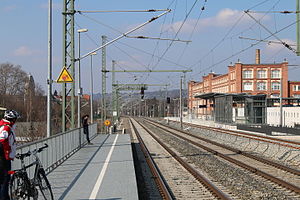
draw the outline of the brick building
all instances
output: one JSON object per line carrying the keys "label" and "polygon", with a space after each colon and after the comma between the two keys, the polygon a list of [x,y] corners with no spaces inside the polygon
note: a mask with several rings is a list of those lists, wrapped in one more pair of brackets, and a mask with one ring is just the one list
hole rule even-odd
{"label": "brick building", "polygon": [[220,75],[221,74],[210,73],[207,75],[202,77],[202,82],[190,81],[188,84],[188,109],[198,116],[205,115],[209,115],[213,106],[212,100],[208,99],[200,99],[195,97],[203,94],[214,93],[230,93],[234,94],[245,93],[250,95],[265,94],[270,98],[276,98],[280,97],[280,88],[282,84],[282,97],[285,98],[291,97],[300,98],[300,81],[288,81],[288,62],[286,61],[281,63],[267,64],[260,64],[260,49],[256,50],[255,64],[245,64],[238,62],[228,67],[228,73]]}

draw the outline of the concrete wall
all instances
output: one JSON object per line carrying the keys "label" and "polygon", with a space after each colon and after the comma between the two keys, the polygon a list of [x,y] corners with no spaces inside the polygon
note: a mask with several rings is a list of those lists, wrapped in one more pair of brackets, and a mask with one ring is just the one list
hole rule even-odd
{"label": "concrete wall", "polygon": [[[296,123],[297,124],[300,124],[300,107],[283,107],[283,126],[294,127]],[[267,124],[277,126],[280,124],[280,108],[278,107],[268,107],[267,110]]]}

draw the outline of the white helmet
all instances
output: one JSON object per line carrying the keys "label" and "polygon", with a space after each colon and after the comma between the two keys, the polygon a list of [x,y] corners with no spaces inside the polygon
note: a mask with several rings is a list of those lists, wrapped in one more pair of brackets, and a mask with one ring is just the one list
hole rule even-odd
{"label": "white helmet", "polygon": [[5,120],[6,118],[7,120],[20,118],[20,116],[17,111],[13,110],[8,110],[6,111],[5,111],[4,116]]}

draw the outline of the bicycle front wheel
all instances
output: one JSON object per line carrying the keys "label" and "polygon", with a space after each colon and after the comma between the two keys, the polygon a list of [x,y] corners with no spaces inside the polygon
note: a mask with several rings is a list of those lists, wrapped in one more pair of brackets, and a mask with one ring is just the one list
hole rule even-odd
{"label": "bicycle front wheel", "polygon": [[38,172],[37,177],[38,189],[39,187],[40,191],[39,197],[40,197],[45,200],[54,200],[52,191],[51,186],[47,178],[44,170],[42,169],[41,168]]}
{"label": "bicycle front wheel", "polygon": [[27,177],[22,173],[18,173],[18,172],[14,174],[13,174],[10,180],[9,186],[10,194],[10,198],[13,200],[29,200],[30,198],[28,192],[28,183],[29,181]]}

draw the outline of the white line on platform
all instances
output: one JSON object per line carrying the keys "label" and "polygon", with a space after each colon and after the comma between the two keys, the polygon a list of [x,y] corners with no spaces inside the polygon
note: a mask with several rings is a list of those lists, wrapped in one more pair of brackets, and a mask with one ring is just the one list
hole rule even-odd
{"label": "white line on platform", "polygon": [[116,135],[116,137],[108,154],[102,169],[95,184],[90,196],[89,199],[95,199],[99,190],[105,174],[109,162],[113,151],[118,137],[118,135]]}

